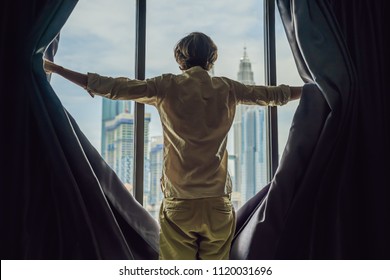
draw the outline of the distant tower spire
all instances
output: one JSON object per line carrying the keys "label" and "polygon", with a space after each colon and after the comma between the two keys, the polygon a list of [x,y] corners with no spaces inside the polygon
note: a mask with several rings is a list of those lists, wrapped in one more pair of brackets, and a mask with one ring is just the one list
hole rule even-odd
{"label": "distant tower spire", "polygon": [[[236,112],[233,124],[233,129],[235,169],[233,192],[236,192],[236,199],[235,203],[240,206],[247,201],[249,197],[253,196],[253,192],[257,190],[256,187],[261,183],[262,187],[264,184],[256,179],[265,177],[261,175],[263,166],[260,166],[257,162],[261,159],[258,151],[260,142],[262,138],[257,137],[260,133],[264,133],[260,126],[264,124],[261,118],[264,114],[263,112],[258,112],[258,110],[264,110],[258,106],[252,106],[240,104],[236,107]],[[248,85],[254,85],[254,74],[251,68],[251,64],[247,52],[247,47],[244,46],[243,51],[243,55],[240,60],[237,80],[242,83]]]}
{"label": "distant tower spire", "polygon": [[247,50],[246,52],[247,49],[245,45],[244,47],[244,53],[243,60],[245,60],[249,61],[247,54]]}
{"label": "distant tower spire", "polygon": [[251,68],[251,63],[247,54],[247,49],[245,45],[244,47],[244,51],[243,56],[240,60],[238,76],[238,81],[248,85],[254,85],[255,83],[254,84],[253,72]]}

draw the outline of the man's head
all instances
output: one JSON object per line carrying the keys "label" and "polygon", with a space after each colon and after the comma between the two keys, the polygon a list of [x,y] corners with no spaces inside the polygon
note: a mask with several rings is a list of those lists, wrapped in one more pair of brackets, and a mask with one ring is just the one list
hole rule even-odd
{"label": "man's head", "polygon": [[177,62],[181,70],[186,70],[192,67],[196,66],[200,66],[207,71],[211,69],[218,56],[217,51],[217,47],[210,37],[200,32],[193,32],[188,35],[180,40],[176,45],[174,49],[174,55]]}

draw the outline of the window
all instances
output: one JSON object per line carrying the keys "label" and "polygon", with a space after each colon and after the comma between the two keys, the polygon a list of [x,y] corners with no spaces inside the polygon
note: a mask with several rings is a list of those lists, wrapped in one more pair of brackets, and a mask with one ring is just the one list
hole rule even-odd
{"label": "window", "polygon": [[[224,76],[250,84],[264,84],[263,53],[262,5],[256,1],[244,0],[238,6],[236,0],[217,0],[213,1],[203,0],[196,1],[168,0],[147,0],[147,6],[146,71],[146,77],[151,77],[166,73],[181,73],[173,55],[173,49],[178,40],[193,31],[203,32],[210,36],[218,47],[218,58],[210,74],[217,76]],[[265,109],[257,106],[241,106],[237,111],[237,117],[229,135],[229,170],[232,178],[234,191],[232,197],[236,210],[267,183],[267,170],[265,150]],[[159,182],[151,178],[149,186],[145,185],[145,194],[144,205],[156,218],[162,197],[155,194],[161,193]],[[145,110],[151,114],[150,129],[150,137],[161,137],[162,131],[157,111],[151,106],[145,106]],[[155,141],[157,146],[151,147],[151,153],[145,164],[144,173],[150,171],[151,176],[154,176],[153,168],[161,168],[161,164],[152,163],[152,152],[157,153],[157,147],[162,148],[162,142]]]}
{"label": "window", "polygon": [[[217,43],[219,57],[209,75],[224,76],[249,84],[262,84],[269,83],[264,65],[266,61],[264,53],[264,6],[256,0],[243,0],[238,3],[234,0],[201,0],[197,1],[165,0],[130,1],[125,0],[109,2],[101,0],[89,6],[85,1],[80,1],[61,32],[59,49],[55,59],[58,63],[81,72],[91,71],[110,76],[124,76],[141,79],[157,76],[164,73],[181,73],[173,57],[173,48],[177,41],[192,31],[200,31],[209,35]],[[83,90],[55,75],[52,79],[52,84],[64,105],[74,117],[91,142],[114,170],[125,185],[154,217],[157,217],[162,195],[160,188],[160,180],[163,156],[163,145],[162,130],[158,113],[154,107],[140,104],[135,105],[133,101],[112,101],[98,97],[93,99]],[[229,134],[228,150],[229,154],[229,169],[233,183],[233,203],[236,210],[268,183],[273,173],[270,165],[269,140],[276,136],[269,133],[267,123],[272,122],[272,115],[267,108],[258,106],[238,106],[236,118]],[[281,51],[277,54],[287,54],[285,45],[280,45]],[[278,118],[283,121],[285,113],[281,110]],[[280,120],[279,130],[287,131]],[[277,39],[279,43],[280,28],[278,26]],[[284,64],[278,64],[279,68],[284,68]],[[264,0],[266,4],[274,1]]]}
{"label": "window", "polygon": [[[134,77],[135,29],[135,7],[134,2],[125,0],[111,2],[95,0],[92,6],[90,1],[79,1],[60,33],[60,41],[58,51],[55,57],[55,62],[80,72],[96,72],[103,75]],[[134,112],[134,106],[132,101],[122,102],[99,98],[92,98],[81,88],[54,74],[51,80],[52,85],[64,106],[74,117],[82,130],[96,149],[100,152],[107,162],[116,172],[119,177],[128,189],[132,191],[133,174]]]}

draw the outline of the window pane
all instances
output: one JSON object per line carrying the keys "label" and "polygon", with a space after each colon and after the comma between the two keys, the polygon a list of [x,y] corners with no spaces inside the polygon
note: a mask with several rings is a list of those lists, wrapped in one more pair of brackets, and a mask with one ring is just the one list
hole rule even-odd
{"label": "window pane", "polygon": [[[147,0],[147,28],[146,77],[150,78],[165,73],[181,74],[173,55],[173,49],[177,41],[189,33],[195,31],[203,32],[210,36],[218,47],[218,59],[209,74],[217,76],[224,76],[250,84],[264,84],[263,52],[263,5],[262,1],[246,0],[238,2],[234,0],[217,0],[213,1],[205,0],[192,1],[174,0]],[[233,201],[236,210],[266,184],[265,129],[265,108],[257,106],[242,106],[237,109],[236,119],[229,135],[228,149],[229,155],[229,169],[234,185]],[[154,107],[146,106],[146,111],[150,117],[149,130],[150,144],[149,151],[145,164],[145,174],[149,174],[149,183],[145,182],[145,194],[144,205],[156,219],[162,197],[159,178],[161,177],[162,157],[162,130],[158,114]]]}
{"label": "window pane", "polygon": [[[253,0],[241,1],[239,6],[236,1],[230,0],[186,2],[184,6],[181,0],[169,0],[163,1],[149,0],[147,12],[147,47],[146,76],[151,77],[166,73],[180,73],[173,57],[173,48],[176,42],[191,31],[201,31],[211,36],[219,48],[219,58],[210,75],[225,76],[247,83],[264,84],[263,55],[263,4]],[[95,72],[105,75],[134,77],[135,29],[135,2],[122,0],[112,2],[100,1],[91,6],[83,2],[79,2],[61,33],[60,45],[55,60],[60,64],[80,72]],[[98,97],[92,99],[83,90],[53,74],[52,84],[66,108],[73,115],[83,131],[130,190],[132,182],[134,131],[133,103],[122,101],[116,102]],[[265,141],[265,113],[262,107],[241,107],[237,109],[236,119],[229,135],[229,169],[234,184],[233,203],[237,209],[266,184]],[[162,132],[158,114],[153,107],[146,106],[145,123],[145,167],[144,186],[145,190],[144,205],[155,217],[162,197],[159,182],[162,164]]]}
{"label": "window pane", "polygon": [[[134,77],[135,29],[135,6],[133,1],[123,0],[113,1],[97,0],[92,5],[90,1],[80,1],[76,6],[65,25],[61,31],[58,51],[54,61],[65,67],[82,73],[93,72],[109,76],[121,76]],[[133,105],[131,101],[113,101],[99,97],[91,98],[86,91],[57,75],[52,75],[51,83],[64,106],[76,120],[81,129],[93,145],[102,155],[106,161],[113,169],[128,189],[131,189],[132,179],[134,128]]]}
{"label": "window pane", "polygon": [[[299,75],[284,29],[279,12],[276,8],[276,13],[275,17],[276,23],[276,30],[275,34],[276,42],[276,67],[278,84],[285,84],[293,86],[302,86],[303,82]],[[280,159],[286,144],[293,116],[299,103],[299,100],[294,100],[283,106],[278,107],[278,123],[279,159]]]}

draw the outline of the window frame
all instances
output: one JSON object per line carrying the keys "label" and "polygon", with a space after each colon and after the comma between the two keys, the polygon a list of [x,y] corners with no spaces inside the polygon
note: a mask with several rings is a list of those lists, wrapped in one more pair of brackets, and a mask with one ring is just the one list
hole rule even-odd
{"label": "window frame", "polygon": [[[135,109],[134,132],[134,147],[133,190],[135,199],[143,206],[144,188],[144,129],[145,105],[140,103],[135,102],[134,109]],[[275,0],[263,0],[264,10],[264,51],[265,85],[276,85],[276,57],[275,34]],[[135,74],[135,78],[141,80],[145,80],[145,63],[146,41],[146,0],[136,0],[136,21]],[[266,123],[267,145],[266,149],[267,157],[267,164],[268,176],[267,181],[270,181],[274,176],[278,166],[278,138],[277,115],[277,107],[266,107]]]}
{"label": "window frame", "polygon": [[[144,131],[145,105],[134,101],[134,148],[133,189],[135,199],[143,206],[144,188]],[[139,80],[145,80],[145,63],[146,41],[146,0],[136,0],[136,37],[135,44],[136,42],[135,53],[135,78]]]}
{"label": "window frame", "polygon": [[[276,73],[276,51],[275,28],[275,0],[263,0],[264,6],[263,10],[264,12],[264,56],[265,78],[265,85],[275,86],[277,82]],[[267,140],[267,145],[266,152],[267,150],[268,180],[269,182],[275,174],[279,164],[278,141],[278,129],[277,106],[267,107],[267,122],[266,126]]]}

